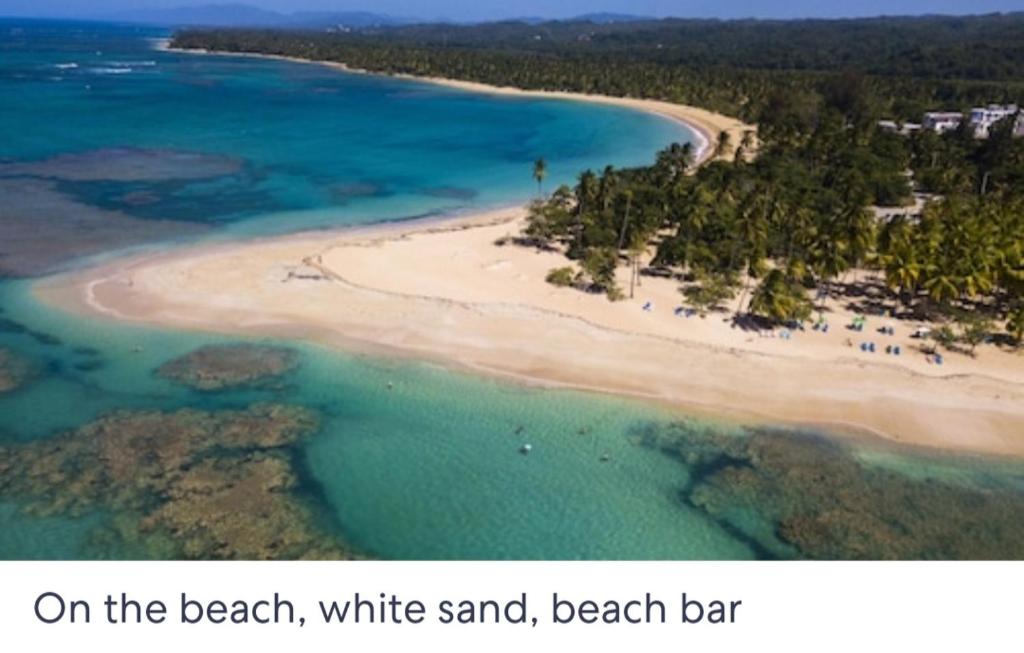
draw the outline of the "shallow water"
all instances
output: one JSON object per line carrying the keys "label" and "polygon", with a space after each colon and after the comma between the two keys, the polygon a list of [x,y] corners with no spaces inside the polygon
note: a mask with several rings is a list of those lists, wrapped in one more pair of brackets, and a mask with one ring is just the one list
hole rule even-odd
{"label": "shallow water", "polygon": [[[73,316],[36,302],[28,280],[0,282],[0,345],[30,363],[20,387],[0,395],[0,446],[19,453],[59,438],[96,437],[84,427],[115,411],[233,410],[267,402],[305,407],[319,415],[319,426],[286,450],[297,484],[289,492],[309,510],[316,530],[365,556],[405,559],[487,558],[738,559],[761,557],[864,557],[890,550],[917,557],[971,556],[1021,557],[1022,465],[836,446],[816,437],[779,432],[766,441],[763,432],[697,420],[643,403],[568,391],[534,389],[460,374],[422,363],[358,357],[299,343],[263,343],[295,350],[295,365],[269,381],[213,390],[190,387],[158,373],[162,366],[201,347],[236,343],[236,339],[144,328]],[[93,25],[0,22],[0,92],[19,101],[0,103],[0,183],[36,185],[33,197],[72,208],[42,237],[22,220],[27,207],[0,203],[0,228],[9,247],[15,227],[24,230],[17,251],[32,265],[48,268],[74,264],[68,259],[177,238],[233,238],[313,227],[394,219],[522,201],[535,192],[529,166],[538,155],[549,159],[553,183],[567,181],[583,167],[645,163],[665,143],[687,137],[674,123],[632,112],[583,104],[479,96],[419,83],[349,75],[317,67],[266,61],[152,52],[148,40],[160,32]],[[70,462],[57,480],[24,484],[28,469],[6,469],[0,458],[0,558],[108,558],[188,555],[177,549],[147,543],[137,513],[117,514],[104,496],[73,512],[51,504],[85,472]],[[825,508],[838,514],[834,529],[859,529],[837,545],[806,517]],[[978,540],[946,547],[942,529],[970,523]],[[811,471],[831,466],[842,483],[817,487]],[[118,499],[149,510],[164,499],[142,494]],[[972,506],[984,508],[989,530],[970,522]],[[937,540],[927,548],[915,537],[897,537],[903,527]],[[74,233],[66,222],[87,209],[89,220]],[[864,494],[865,482],[877,490],[867,505],[849,499]],[[101,227],[117,220],[118,232],[139,238],[115,238]],[[92,249],[82,249],[82,233],[95,236]],[[48,512],[30,509],[46,493]],[[937,501],[961,511],[941,513]],[[892,508],[907,505],[907,520]],[[883,548],[856,548],[859,541]]]}

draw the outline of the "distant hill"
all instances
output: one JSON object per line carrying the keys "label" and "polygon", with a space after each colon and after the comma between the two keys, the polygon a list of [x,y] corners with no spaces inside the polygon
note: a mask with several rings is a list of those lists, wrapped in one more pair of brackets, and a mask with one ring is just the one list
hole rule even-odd
{"label": "distant hill", "polygon": [[552,22],[581,23],[588,23],[602,25],[648,21],[656,20],[651,17],[619,13],[602,12],[598,13],[588,13],[577,16],[555,20],[538,16],[525,16],[493,21],[468,22],[467,24],[510,23],[524,24],[534,26]]}
{"label": "distant hill", "polygon": [[411,21],[376,13],[360,11],[340,12],[316,12],[306,11],[285,14],[243,4],[233,3],[159,9],[139,9],[102,15],[96,17],[114,21],[169,26],[313,28],[323,28],[343,26],[353,28],[392,26],[405,24]]}
{"label": "distant hill", "polygon": [[[123,22],[179,27],[270,27],[286,29],[322,29],[342,27],[360,29],[418,24],[422,22],[412,18],[402,18],[366,11],[301,11],[282,13],[240,3],[226,3],[158,9],[137,9],[104,14],[95,18]],[[561,21],[566,22],[608,25],[639,22],[653,20],[648,17],[619,13],[602,12],[585,14]],[[534,25],[552,22],[548,19],[538,17],[521,17],[500,22]],[[440,20],[433,24],[474,24],[461,21]]]}
{"label": "distant hill", "polygon": [[605,24],[626,23],[648,21],[655,20],[647,16],[643,16],[619,13],[601,12],[603,13],[592,13],[584,14],[573,18],[568,22],[588,22],[596,24]]}

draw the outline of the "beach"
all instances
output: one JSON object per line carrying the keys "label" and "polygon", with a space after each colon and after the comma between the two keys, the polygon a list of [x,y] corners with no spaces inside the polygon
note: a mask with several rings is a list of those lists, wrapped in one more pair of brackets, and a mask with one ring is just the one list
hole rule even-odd
{"label": "beach", "polygon": [[[533,384],[566,387],[637,397],[741,422],[796,425],[961,453],[1024,456],[1024,367],[1018,354],[983,345],[975,357],[948,353],[942,366],[931,364],[911,334],[915,324],[898,321],[894,337],[876,332],[889,321],[869,316],[863,333],[845,328],[855,317],[845,300],[827,300],[828,331],[794,331],[788,339],[778,330],[760,332],[731,327],[733,306],[705,317],[677,315],[681,297],[677,280],[644,276],[633,297],[611,303],[605,296],[551,285],[543,279],[550,269],[570,264],[562,254],[507,242],[521,231],[526,209],[510,208],[440,221],[397,223],[331,232],[317,232],[232,244],[213,244],[130,258],[38,282],[34,291],[46,302],[84,314],[150,325],[240,335],[298,338],[349,351],[430,360],[461,369]],[[619,266],[620,286],[629,291],[628,268]],[[858,345],[871,340],[879,346],[875,353],[862,352]],[[900,345],[902,356],[886,354],[885,347]]]}
{"label": "beach", "polygon": [[[734,158],[737,148],[744,139],[746,132],[755,134],[754,145],[746,155],[751,156],[755,153],[757,127],[734,118],[698,107],[648,99],[609,96],[561,91],[529,90],[512,87],[501,87],[475,82],[442,78],[405,75],[385,75],[392,77],[429,83],[476,93],[517,97],[528,97],[588,102],[626,108],[654,114],[682,124],[695,134],[694,150],[696,163],[704,163],[713,158],[716,143],[722,133],[727,133],[729,146],[721,158],[728,161]],[[377,75],[383,74],[351,67],[338,62],[312,60],[289,56],[171,48],[169,40],[157,40],[154,45],[159,50],[189,54],[261,58],[324,66],[349,73]]]}

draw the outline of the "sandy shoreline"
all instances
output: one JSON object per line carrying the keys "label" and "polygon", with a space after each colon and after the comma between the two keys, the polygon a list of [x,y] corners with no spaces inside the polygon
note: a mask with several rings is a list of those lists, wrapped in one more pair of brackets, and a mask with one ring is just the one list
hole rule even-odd
{"label": "sandy shoreline", "polygon": [[[1024,456],[1024,361],[1017,355],[985,346],[977,358],[951,354],[942,368],[928,364],[909,336],[911,324],[899,324],[895,338],[874,333],[881,320],[869,320],[869,333],[853,334],[842,327],[851,315],[839,304],[831,306],[829,334],[806,331],[786,340],[730,328],[720,315],[687,318],[674,315],[679,296],[675,281],[646,277],[634,298],[611,304],[603,297],[546,284],[544,273],[567,262],[560,254],[495,242],[520,231],[524,209],[503,209],[439,224],[392,224],[349,231],[303,234],[239,244],[218,244],[138,257],[39,282],[35,291],[45,301],[73,311],[140,323],[206,331],[304,339],[352,351],[435,360],[461,368],[520,380],[640,397],[734,419],[803,424],[876,434],[891,441],[969,453]],[[868,355],[846,341],[877,341],[880,352]],[[901,344],[905,354],[898,358],[881,352],[887,344]]]}
{"label": "sandy shoreline", "polygon": [[681,124],[695,134],[695,162],[702,163],[712,159],[715,142],[723,131],[729,135],[730,148],[723,159],[731,160],[746,131],[757,132],[757,128],[730,117],[697,107],[647,99],[628,98],[559,91],[528,90],[511,87],[500,87],[481,83],[434,77],[426,77],[407,75],[390,75],[354,68],[338,62],[320,61],[280,55],[210,51],[201,49],[185,49],[171,48],[168,40],[158,40],[156,44],[157,49],[171,52],[217,56],[261,58],[324,66],[350,73],[376,75],[429,83],[472,92],[484,94],[580,101],[622,107],[657,115]]}

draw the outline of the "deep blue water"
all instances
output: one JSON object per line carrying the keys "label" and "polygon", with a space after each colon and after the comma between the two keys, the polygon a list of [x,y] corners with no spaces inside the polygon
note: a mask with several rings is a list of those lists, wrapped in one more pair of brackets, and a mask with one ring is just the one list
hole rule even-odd
{"label": "deep blue water", "polygon": [[[60,191],[89,204],[139,217],[227,224],[249,233],[290,231],[312,226],[348,224],[521,202],[532,193],[531,163],[542,156],[550,163],[550,186],[571,181],[583,168],[650,163],[657,149],[692,136],[677,123],[633,111],[571,102],[480,95],[424,83],[339,72],[325,67],[231,57],[201,56],[153,51],[151,40],[165,35],[157,30],[45,23],[30,25],[0,22],[0,160],[36,163],[35,175],[60,180]],[[130,155],[115,148],[149,151],[144,170],[125,165],[119,176],[109,170]],[[48,159],[70,153],[81,155],[71,170]]]}

